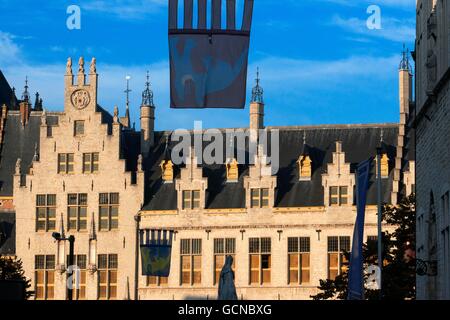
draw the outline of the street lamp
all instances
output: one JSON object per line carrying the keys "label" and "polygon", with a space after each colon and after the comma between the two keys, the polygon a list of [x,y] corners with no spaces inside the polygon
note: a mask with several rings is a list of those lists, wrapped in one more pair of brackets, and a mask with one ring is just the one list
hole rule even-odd
{"label": "street lamp", "polygon": [[[75,237],[72,235],[67,238],[61,236],[61,234],[57,232],[52,232],[52,237],[57,241],[69,241],[69,255],[68,266],[73,266],[74,262],[74,249]],[[68,286],[68,300],[72,300],[73,296],[72,298],[73,290],[72,285]],[[70,279],[72,278],[73,272],[73,268],[68,268],[68,274]]]}

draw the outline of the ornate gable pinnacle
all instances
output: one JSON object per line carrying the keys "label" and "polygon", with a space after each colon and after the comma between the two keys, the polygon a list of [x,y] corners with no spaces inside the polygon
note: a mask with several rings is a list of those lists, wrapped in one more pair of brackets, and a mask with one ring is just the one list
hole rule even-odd
{"label": "ornate gable pinnacle", "polygon": [[79,59],[78,65],[79,63],[79,68],[78,72],[79,74],[83,74],[85,73],[84,64],[84,59],[85,58],[81,57]]}
{"label": "ornate gable pinnacle", "polygon": [[251,102],[254,103],[258,103],[263,104],[264,102],[263,94],[264,92],[263,88],[260,86],[259,67],[257,69],[256,85],[252,90],[252,97]]}
{"label": "ornate gable pinnacle", "polygon": [[70,56],[67,61],[66,68],[66,75],[73,75],[72,68],[72,59]]}

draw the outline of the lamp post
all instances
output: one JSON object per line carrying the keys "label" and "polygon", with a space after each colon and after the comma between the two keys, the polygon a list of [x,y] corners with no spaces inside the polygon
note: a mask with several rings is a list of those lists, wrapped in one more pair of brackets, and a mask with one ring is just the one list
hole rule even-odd
{"label": "lamp post", "polygon": [[[70,266],[73,266],[74,262],[74,249],[75,237],[72,235],[66,238],[62,237],[60,233],[54,232],[53,231],[52,236],[56,241],[69,241],[69,251],[68,266],[69,264],[68,273],[69,277],[72,278],[73,272],[73,268],[71,267]],[[68,300],[73,300],[73,290],[72,285],[68,285]]]}

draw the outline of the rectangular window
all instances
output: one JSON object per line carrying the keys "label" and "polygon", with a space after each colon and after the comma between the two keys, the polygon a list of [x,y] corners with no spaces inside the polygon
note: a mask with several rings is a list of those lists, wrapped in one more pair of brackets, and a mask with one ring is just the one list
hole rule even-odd
{"label": "rectangular window", "polygon": [[346,236],[336,237],[338,236],[333,236],[328,238],[328,279],[335,280],[336,276],[341,274],[348,269],[348,262],[343,252],[350,252],[350,237]]}
{"label": "rectangular window", "polygon": [[87,194],[68,194],[68,230],[72,230],[81,231],[87,230]]}
{"label": "rectangular window", "polygon": [[336,187],[338,186],[333,186],[328,190],[330,190],[329,197],[329,202],[331,206],[336,206],[347,205],[348,203],[348,199],[349,195],[348,192],[348,188],[349,187],[345,186]]}
{"label": "rectangular window", "polygon": [[271,283],[271,238],[249,238],[249,251],[250,255],[249,257],[250,263],[249,268],[250,280],[250,284],[256,285],[257,284],[262,285]]}
{"label": "rectangular window", "polygon": [[186,190],[182,192],[182,198],[183,210],[188,210],[199,209],[200,207],[200,190]]}
{"label": "rectangular window", "polygon": [[[74,265],[78,268],[78,272],[75,268],[73,269],[72,286],[73,289],[72,294],[72,300],[86,300],[86,287],[87,265],[87,255],[74,255]],[[69,256],[67,256],[67,266],[69,266]]]}
{"label": "rectangular window", "polygon": [[298,238],[296,237],[294,238],[288,238],[288,254],[289,272],[288,283],[292,285],[306,284],[310,282],[310,237],[302,237]]}
{"label": "rectangular window", "polygon": [[201,272],[202,250],[202,239],[182,239],[181,242],[181,281],[181,285],[201,285]]}
{"label": "rectangular window", "polygon": [[112,300],[117,298],[117,281],[118,259],[118,254],[108,254],[110,255],[103,254],[98,255],[98,298],[102,300]]}
{"label": "rectangular window", "polygon": [[85,128],[84,125],[85,122],[80,120],[74,122],[74,135],[77,136],[84,135],[85,130],[83,129]]}
{"label": "rectangular window", "polygon": [[225,263],[226,256],[231,256],[233,259],[232,269],[235,270],[236,266],[236,261],[235,257],[236,249],[236,240],[233,238],[222,238],[218,239],[214,239],[214,284],[216,285],[219,283],[221,271]]}
{"label": "rectangular window", "polygon": [[74,172],[74,154],[70,153],[66,153],[68,154],[58,154],[58,173],[61,174],[73,174]]}
{"label": "rectangular window", "polygon": [[119,193],[99,193],[99,229],[102,231],[107,231],[111,230],[118,229],[119,205]]}
{"label": "rectangular window", "polygon": [[54,231],[56,226],[56,195],[48,194],[50,195],[36,195],[36,231]]}
{"label": "rectangular window", "polygon": [[35,300],[50,300],[54,299],[55,270],[55,255],[36,255],[35,258]]}
{"label": "rectangular window", "polygon": [[84,153],[83,156],[83,173],[94,173],[98,172],[99,168],[99,153]]}
{"label": "rectangular window", "polygon": [[254,208],[268,208],[269,206],[269,189],[267,188],[264,188],[260,189],[251,189],[251,207]]}

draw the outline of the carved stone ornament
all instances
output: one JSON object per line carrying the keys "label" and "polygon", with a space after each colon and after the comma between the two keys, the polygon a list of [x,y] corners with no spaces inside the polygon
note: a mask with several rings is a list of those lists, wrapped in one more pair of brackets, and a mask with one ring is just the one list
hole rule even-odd
{"label": "carved stone ornament", "polygon": [[85,90],[77,90],[72,94],[71,99],[72,105],[76,108],[80,110],[85,108],[89,105],[90,101],[90,97],[89,93]]}

